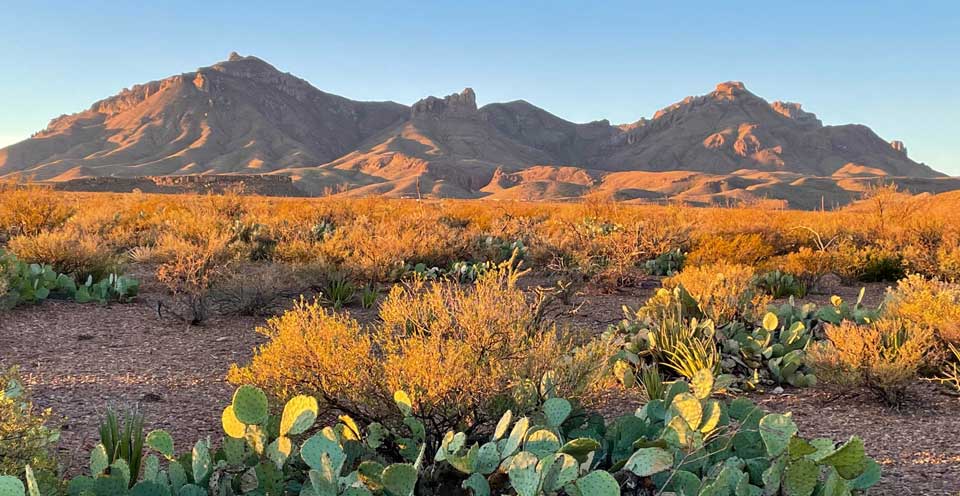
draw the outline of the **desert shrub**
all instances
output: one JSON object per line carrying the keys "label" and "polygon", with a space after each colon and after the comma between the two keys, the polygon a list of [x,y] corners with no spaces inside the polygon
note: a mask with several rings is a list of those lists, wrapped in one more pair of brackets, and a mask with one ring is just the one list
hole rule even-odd
{"label": "desert shrub", "polygon": [[689,253],[687,257],[687,262],[692,265],[703,265],[719,263],[739,264],[753,267],[774,255],[774,248],[759,234],[753,233],[751,234],[736,234],[732,236],[704,236]]}
{"label": "desert shrub", "polygon": [[892,319],[882,319],[871,324],[862,325],[846,321],[839,325],[827,325],[826,330],[827,341],[818,342],[811,346],[808,354],[818,377],[827,383],[839,386],[864,386],[871,390],[881,399],[891,405],[898,405],[903,402],[911,386],[917,379],[919,369],[929,360],[928,354],[936,345],[936,339],[931,329]]}
{"label": "desert shrub", "polygon": [[855,267],[857,279],[864,282],[872,282],[897,281],[905,276],[905,269],[903,255],[889,250],[874,247],[870,247],[858,251],[856,256]]}
{"label": "desert shrub", "polygon": [[932,379],[948,387],[955,393],[960,393],[960,348],[951,344],[948,347],[951,357],[942,367],[939,375]]}
{"label": "desert shrub", "polygon": [[16,236],[32,236],[47,230],[56,230],[63,226],[70,218],[76,210],[60,194],[40,187],[22,187],[15,185],[0,184],[0,240]]}
{"label": "desert shrub", "polygon": [[247,264],[229,269],[226,274],[217,281],[210,290],[210,300],[220,313],[247,316],[262,316],[273,315],[286,301],[295,297],[297,293],[295,277],[285,264]]}
{"label": "desert shrub", "polygon": [[723,262],[704,266],[689,266],[677,275],[664,280],[664,286],[668,288],[683,287],[696,301],[700,310],[705,317],[710,319],[718,326],[723,326],[741,316],[750,321],[766,304],[768,297],[753,294],[752,286],[754,271],[751,267]]}
{"label": "desert shrub", "polygon": [[112,274],[120,271],[119,259],[101,245],[100,240],[78,234],[70,229],[60,231],[44,231],[34,235],[19,236],[10,240],[8,247],[17,257],[26,263],[47,264],[59,272],[69,275],[80,282],[91,278],[95,281],[99,281]]}
{"label": "desert shrub", "polygon": [[815,250],[808,247],[802,247],[797,251],[770,261],[773,265],[783,272],[792,274],[799,279],[802,284],[809,288],[814,287],[820,278],[831,273],[839,274],[840,270],[837,265],[837,257],[831,252]]}
{"label": "desert shrub", "polygon": [[940,276],[947,280],[955,282],[960,282],[960,246],[943,246],[938,250],[937,257],[937,271]]}
{"label": "desert shrub", "polygon": [[[229,377],[233,383],[254,383],[282,399],[298,392],[317,396],[325,410],[337,410],[366,421],[383,420],[393,414],[391,392],[398,389],[409,392],[428,426],[441,429],[480,425],[497,413],[490,409],[511,404],[512,393],[525,384],[537,382],[548,371],[555,370],[557,392],[576,393],[586,388],[582,362],[562,360],[575,349],[569,338],[561,338],[553,327],[537,321],[535,309],[516,285],[517,272],[505,266],[482,275],[473,288],[450,282],[413,282],[409,287],[395,286],[380,306],[381,324],[365,330],[351,317],[326,311],[319,304],[302,301],[281,317],[273,318],[259,331],[271,340],[259,348],[249,366],[232,368]],[[595,366],[589,377],[600,377]],[[580,358],[595,358],[590,353]]]}
{"label": "desert shrub", "polygon": [[960,346],[960,284],[941,281],[937,279],[926,279],[917,275],[912,275],[898,282],[897,286],[888,292],[885,304],[887,315],[904,321],[918,327],[929,329],[942,341]]}
{"label": "desert shrub", "polygon": [[59,431],[52,426],[52,414],[50,410],[38,410],[32,403],[29,392],[25,387],[19,376],[17,369],[13,368],[0,372],[0,475],[15,476],[23,475],[25,465],[29,464],[45,487],[50,486],[56,487],[56,479],[58,466],[55,457],[55,449],[59,439]]}
{"label": "desert shrub", "polygon": [[194,241],[173,236],[165,236],[159,246],[168,260],[157,268],[156,274],[159,281],[164,284],[184,309],[175,309],[174,312],[185,312],[178,316],[192,324],[199,324],[207,318],[209,307],[209,292],[216,282],[224,276],[227,267],[233,257],[229,245],[229,238],[223,235],[199,241]]}

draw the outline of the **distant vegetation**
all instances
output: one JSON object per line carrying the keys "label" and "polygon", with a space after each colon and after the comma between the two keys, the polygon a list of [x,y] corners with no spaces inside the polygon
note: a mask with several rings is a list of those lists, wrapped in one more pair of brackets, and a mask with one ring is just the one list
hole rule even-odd
{"label": "distant vegetation", "polygon": [[[238,196],[159,196],[139,194],[67,194],[27,188],[0,193],[0,300],[9,308],[60,295],[82,301],[130,301],[139,287],[127,272],[150,275],[165,287],[169,311],[198,326],[216,312],[270,316],[297,294],[312,294],[258,329],[268,339],[247,364],[233,364],[228,377],[239,389],[221,416],[225,437],[219,445],[201,439],[178,451],[166,431],[142,432],[138,416],[108,418],[85,474],[63,483],[53,451],[57,434],[48,412],[36,411],[14,369],[8,373],[0,400],[0,494],[141,495],[388,495],[437,494],[598,495],[617,494],[840,495],[861,493],[880,479],[880,470],[856,436],[844,442],[803,438],[790,416],[763,412],[739,394],[779,387],[863,387],[891,405],[902,405],[921,377],[956,388],[960,340],[960,226],[954,219],[958,206],[879,189],[852,209],[834,212],[635,206],[599,201],[571,204],[450,201],[286,199]],[[579,287],[611,291],[659,278],[663,286],[638,308],[625,308],[624,320],[596,336],[551,320],[551,308]],[[882,306],[836,295],[821,306],[796,299],[871,280],[891,284]],[[645,405],[626,417],[602,414],[601,399],[614,388],[642,395]],[[549,280],[553,286],[527,290],[520,281],[529,274]],[[343,310],[376,309],[377,318],[365,325]]]}

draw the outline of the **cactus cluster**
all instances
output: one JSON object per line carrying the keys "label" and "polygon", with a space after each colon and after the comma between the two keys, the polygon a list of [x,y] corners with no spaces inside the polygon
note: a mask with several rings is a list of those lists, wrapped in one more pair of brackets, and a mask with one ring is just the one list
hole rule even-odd
{"label": "cactus cluster", "polygon": [[562,428],[575,409],[567,399],[552,397],[544,402],[540,411],[531,417],[523,417],[514,421],[513,414],[509,409],[504,413],[489,440],[482,444],[476,442],[468,447],[466,433],[447,432],[435,457],[436,461],[448,464],[459,472],[468,476],[461,485],[475,496],[488,496],[509,486],[520,496],[554,495],[562,491],[569,495],[592,495],[603,496],[620,494],[619,484],[609,472],[594,469],[594,456],[602,444],[590,437],[576,437],[577,433]]}
{"label": "cactus cluster", "polygon": [[20,304],[32,304],[57,296],[74,300],[80,303],[95,302],[105,303],[109,301],[126,301],[137,295],[140,285],[137,280],[116,274],[111,274],[100,281],[94,281],[90,275],[83,284],[78,284],[73,278],[66,274],[59,273],[51,266],[43,264],[26,264],[12,254],[0,250],[0,278],[6,291],[0,294],[0,308],[11,308]]}
{"label": "cactus cluster", "polygon": [[[450,488],[432,492],[438,479],[447,478],[474,496],[505,494],[521,496],[614,496],[643,487],[659,494],[750,496],[771,495],[800,496],[848,496],[867,489],[880,479],[880,466],[866,455],[861,439],[854,437],[839,446],[830,439],[803,439],[789,414],[767,414],[743,397],[729,402],[714,397],[726,385],[709,370],[701,370],[688,381],[673,381],[661,396],[611,423],[554,394],[548,378],[541,382],[539,408],[520,418],[506,410],[489,436],[475,437],[464,432],[448,432],[433,445],[439,447],[431,458],[424,455],[434,436],[416,416],[414,403],[404,391],[393,396],[403,421],[392,429],[375,422],[361,428],[352,418],[342,415],[336,425],[315,430],[319,407],[315,398],[300,395],[288,400],[280,415],[271,415],[267,396],[258,387],[240,386],[220,417],[225,436],[216,450],[208,437],[197,442],[189,453],[177,455],[172,437],[164,430],[153,430],[144,439],[151,453],[142,458],[142,470],[133,469],[123,457],[111,457],[102,443],[90,453],[89,474],[73,478],[66,487],[69,496],[285,496],[413,496],[417,494],[448,494]],[[25,469],[23,478],[0,476],[0,496],[37,496],[40,490],[30,466]]]}
{"label": "cactus cluster", "polygon": [[788,326],[781,326],[776,313],[769,312],[763,317],[762,325],[749,332],[743,326],[730,326],[727,331],[730,335],[722,342],[723,356],[722,365],[726,371],[740,371],[750,384],[760,381],[768,379],[777,384],[788,384],[798,387],[807,387],[815,385],[816,379],[806,362],[806,350],[813,338],[813,334],[801,320],[794,321]]}
{"label": "cactus cluster", "polygon": [[673,276],[680,272],[686,259],[686,254],[679,247],[661,254],[651,260],[645,262],[644,267],[647,273],[651,275],[662,276]]}

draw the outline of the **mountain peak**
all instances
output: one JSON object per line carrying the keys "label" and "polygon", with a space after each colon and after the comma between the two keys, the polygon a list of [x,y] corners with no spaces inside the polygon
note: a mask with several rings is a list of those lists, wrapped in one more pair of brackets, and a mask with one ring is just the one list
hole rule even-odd
{"label": "mountain peak", "polygon": [[245,57],[243,57],[236,52],[234,51],[229,54],[229,55],[227,60],[230,62],[239,61],[237,60],[241,60]]}
{"label": "mountain peak", "polygon": [[711,95],[714,100],[729,101],[737,100],[742,97],[754,97],[753,93],[747,90],[743,82],[737,81],[728,81],[717,84],[715,90]]}
{"label": "mountain peak", "polygon": [[473,115],[477,113],[476,94],[472,88],[467,87],[462,92],[449,95],[441,99],[433,96],[429,96],[415,103],[411,109],[411,117],[415,117],[423,115],[444,116],[453,116],[464,117]]}

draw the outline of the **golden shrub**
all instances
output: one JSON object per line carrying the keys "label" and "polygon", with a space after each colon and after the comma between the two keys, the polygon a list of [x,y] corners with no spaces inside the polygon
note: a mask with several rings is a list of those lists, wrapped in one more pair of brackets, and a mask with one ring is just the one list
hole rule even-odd
{"label": "golden shrub", "polygon": [[44,231],[34,235],[23,235],[11,239],[8,245],[9,250],[25,263],[49,264],[59,272],[71,275],[81,283],[91,276],[97,282],[120,268],[117,257],[102,245],[102,241],[92,236],[84,236],[72,230],[61,230],[59,231]]}
{"label": "golden shrub", "polygon": [[945,282],[938,279],[926,279],[918,275],[912,275],[898,282],[897,286],[889,291],[885,303],[887,315],[904,321],[920,328],[929,329],[944,342],[960,346],[960,284]]}
{"label": "golden shrub", "polygon": [[21,187],[16,185],[0,184],[0,239],[20,235],[35,235],[45,230],[57,229],[63,226],[74,213],[75,209],[69,200],[60,194],[41,187]]}
{"label": "golden shrub", "polygon": [[718,326],[725,325],[740,316],[752,317],[768,303],[769,297],[754,294],[752,283],[755,273],[752,267],[722,262],[708,265],[688,267],[678,274],[663,281],[664,287],[671,289],[681,285],[697,301],[700,311]]}
{"label": "golden shrub", "polygon": [[955,282],[960,282],[960,246],[945,246],[939,248],[937,255],[937,273],[941,275],[944,279]]}
{"label": "golden shrub", "polygon": [[256,348],[252,362],[244,367],[233,364],[227,378],[235,384],[256,384],[273,395],[284,400],[299,394],[315,395],[327,410],[342,410],[362,421],[380,417],[391,409],[392,395],[386,385],[380,352],[376,347],[372,335],[362,329],[359,323],[345,314],[325,309],[317,301],[309,302],[301,299],[291,310],[278,317],[272,318],[256,330],[271,341]]}
{"label": "golden shrub", "polygon": [[50,425],[52,414],[49,409],[41,410],[34,407],[27,389],[23,386],[16,369],[0,370],[0,455],[0,475],[21,476],[26,465],[30,464],[43,484],[57,475],[57,462],[55,456],[55,448],[59,438],[59,432]]}
{"label": "golden shrub", "polygon": [[232,368],[229,378],[234,383],[253,383],[280,397],[304,392],[318,396],[326,409],[341,411],[368,421],[383,421],[395,415],[391,400],[393,390],[403,390],[410,394],[418,412],[436,432],[475,425],[497,417],[504,406],[524,406],[526,399],[515,395],[530,383],[537,384],[547,371],[555,372],[558,395],[581,395],[603,372],[595,363],[606,363],[611,347],[594,345],[577,350],[571,338],[562,338],[554,327],[538,321],[534,307],[526,301],[523,292],[515,286],[517,274],[506,268],[485,274],[473,288],[445,282],[432,284],[416,283],[407,288],[396,286],[381,306],[381,323],[365,330],[349,316],[331,314],[316,303],[301,303],[260,330],[271,341],[259,348],[249,366]]}
{"label": "golden shrub", "polygon": [[772,267],[800,278],[808,287],[812,287],[822,276],[832,273],[837,273],[836,258],[829,252],[815,250],[808,247],[801,247],[798,251],[790,253],[771,261]]}
{"label": "golden shrub", "polygon": [[927,363],[931,351],[936,345],[936,339],[931,329],[892,319],[882,319],[872,324],[860,325],[847,321],[837,326],[828,325],[826,329],[827,341],[815,342],[808,351],[808,357],[819,379],[826,383],[841,386],[863,386],[868,388],[884,401],[895,406],[902,403],[911,385],[917,378],[918,370]]}
{"label": "golden shrub", "polygon": [[703,265],[721,262],[751,266],[755,266],[774,255],[774,247],[766,241],[763,236],[757,233],[750,234],[738,234],[731,236],[705,236],[701,238],[694,249],[688,254],[687,263],[691,265]]}

